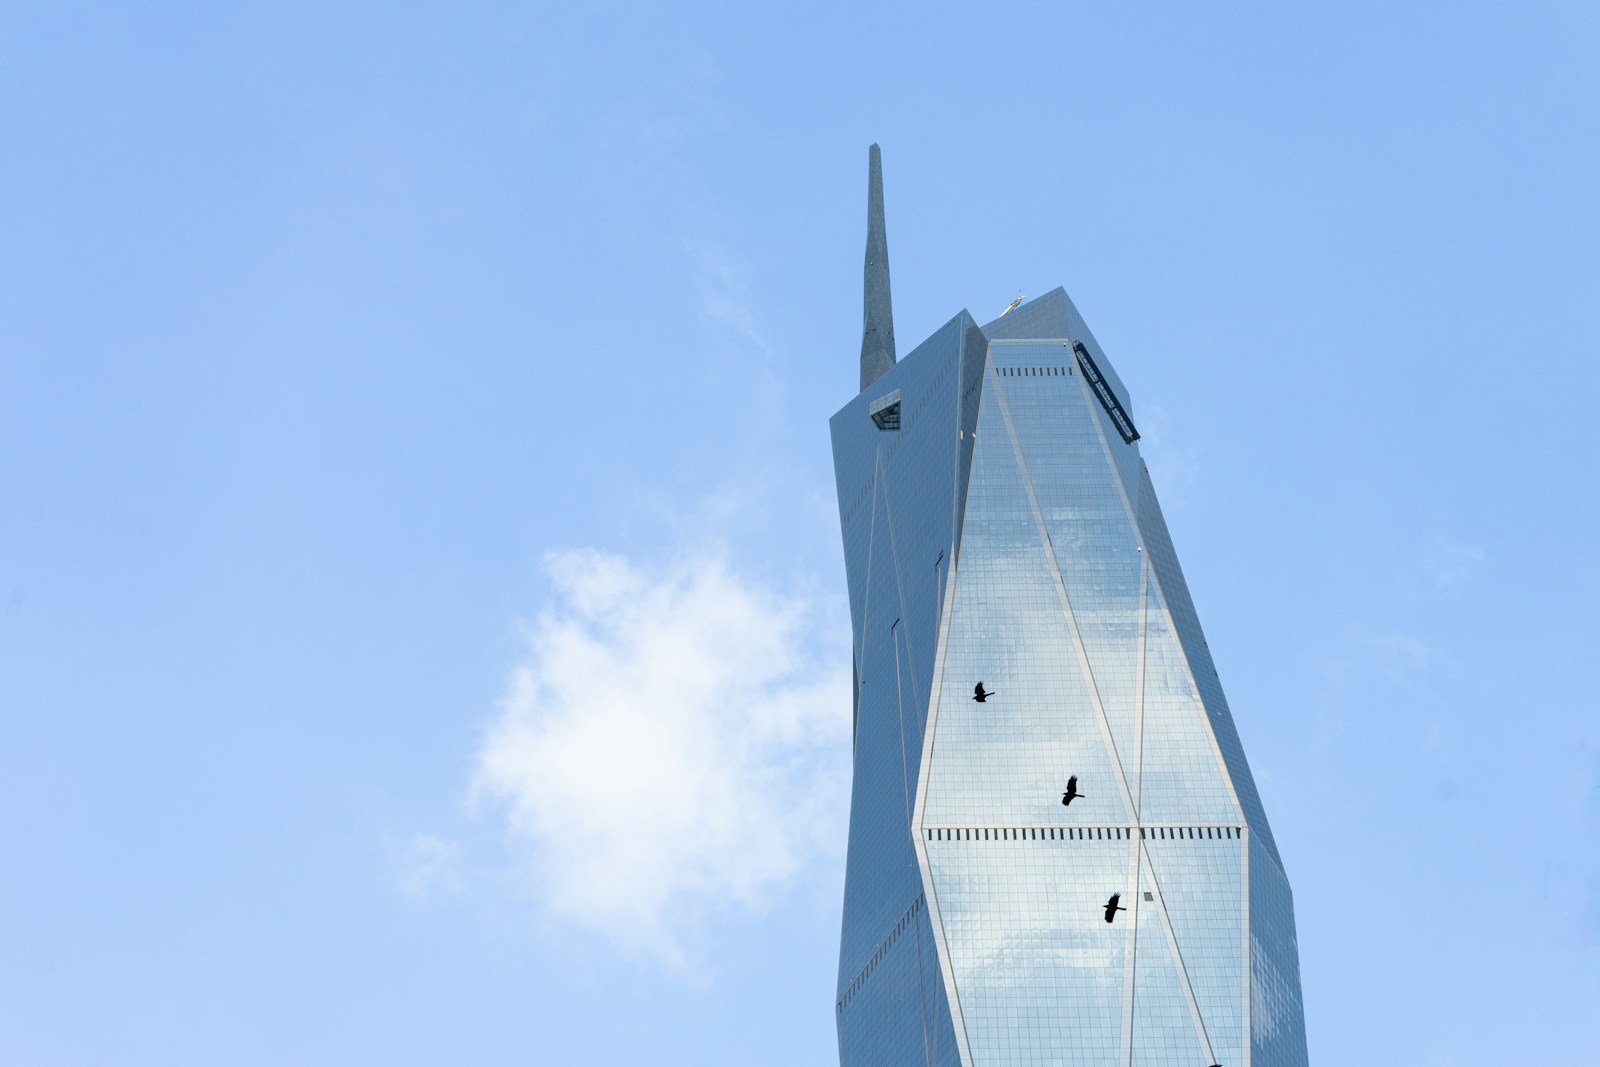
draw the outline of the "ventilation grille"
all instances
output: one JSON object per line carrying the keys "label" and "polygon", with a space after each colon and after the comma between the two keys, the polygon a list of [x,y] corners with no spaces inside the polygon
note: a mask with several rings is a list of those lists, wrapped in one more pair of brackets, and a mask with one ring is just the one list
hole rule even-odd
{"label": "ventilation grille", "polygon": [[1202,840],[1241,839],[1242,827],[1220,825],[1190,826],[1170,825],[1148,826],[1102,825],[1071,827],[925,827],[925,838],[930,841],[1050,841],[1129,840],[1136,835],[1145,840]]}
{"label": "ventilation grille", "polygon": [[1041,367],[996,367],[997,372],[1000,376],[1013,377],[1022,377],[1071,376],[1071,368],[1066,366],[1043,366]]}

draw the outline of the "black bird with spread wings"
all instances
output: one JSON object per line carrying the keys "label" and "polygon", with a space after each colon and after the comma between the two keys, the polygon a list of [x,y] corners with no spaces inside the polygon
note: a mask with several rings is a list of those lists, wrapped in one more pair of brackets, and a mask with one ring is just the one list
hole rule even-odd
{"label": "black bird with spread wings", "polygon": [[1078,778],[1075,774],[1069,777],[1066,791],[1063,794],[1061,802],[1063,806],[1070,806],[1071,802],[1079,797],[1084,795],[1079,792],[1077,786]]}
{"label": "black bird with spread wings", "polygon": [[981,703],[985,703],[988,697],[995,695],[994,691],[986,691],[981,681],[976,684],[974,691],[974,701]]}
{"label": "black bird with spread wings", "polygon": [[1119,905],[1120,897],[1120,893],[1113,893],[1105,906],[1104,914],[1105,922],[1109,924],[1114,922],[1115,914],[1119,911],[1126,911],[1127,909]]}

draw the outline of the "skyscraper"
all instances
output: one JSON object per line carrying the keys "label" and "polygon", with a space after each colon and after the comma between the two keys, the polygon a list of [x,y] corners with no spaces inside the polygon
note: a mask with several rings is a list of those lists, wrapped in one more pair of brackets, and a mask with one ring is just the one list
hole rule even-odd
{"label": "skyscraper", "polygon": [[1067,295],[1059,288],[981,326],[963,310],[898,362],[894,345],[879,149],[870,152],[861,393],[830,420],[854,635],[854,773],[837,1005],[842,1064],[1082,1065],[1086,1067],[1283,1067],[1307,1063],[1291,892],[1139,448],[1131,396]]}

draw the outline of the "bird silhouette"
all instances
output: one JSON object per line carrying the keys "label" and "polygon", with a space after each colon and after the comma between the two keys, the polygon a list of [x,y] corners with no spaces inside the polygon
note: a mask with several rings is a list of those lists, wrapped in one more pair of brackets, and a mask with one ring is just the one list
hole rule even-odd
{"label": "bird silhouette", "polygon": [[981,703],[986,702],[987,698],[996,694],[992,691],[986,691],[981,681],[974,687],[974,701]]}
{"label": "bird silhouette", "polygon": [[1066,790],[1063,795],[1061,803],[1065,806],[1070,806],[1071,802],[1079,797],[1084,795],[1077,790],[1078,777],[1072,774],[1069,778]]}
{"label": "bird silhouette", "polygon": [[1113,923],[1116,912],[1128,910],[1119,905],[1120,897],[1120,893],[1113,893],[1105,906],[1104,915],[1106,924]]}

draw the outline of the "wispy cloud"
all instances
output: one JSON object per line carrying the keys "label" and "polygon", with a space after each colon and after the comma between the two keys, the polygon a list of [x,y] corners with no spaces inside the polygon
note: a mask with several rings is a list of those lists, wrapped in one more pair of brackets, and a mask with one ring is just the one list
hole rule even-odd
{"label": "wispy cloud", "polygon": [[1148,466],[1166,512],[1175,513],[1188,505],[1201,481],[1202,475],[1202,458],[1199,449],[1191,443],[1181,443],[1173,431],[1173,421],[1169,411],[1159,401],[1150,401],[1141,406],[1138,416],[1141,434],[1140,451]]}
{"label": "wispy cloud", "polygon": [[701,242],[691,248],[694,276],[700,299],[699,312],[709,321],[730,331],[735,337],[754,348],[763,355],[771,354],[771,347],[759,325],[751,286],[749,266],[743,258],[723,246]]}
{"label": "wispy cloud", "polygon": [[425,902],[443,897],[458,898],[466,895],[467,885],[461,871],[461,849],[457,843],[431,834],[415,834],[397,859],[399,888],[404,895],[414,901]]}
{"label": "wispy cloud", "polygon": [[691,959],[707,918],[733,910],[759,911],[787,889],[819,856],[838,847],[848,764],[848,664],[845,642],[823,639],[824,612],[816,598],[738,573],[714,552],[692,555],[655,569],[616,555],[585,550],[553,554],[546,560],[555,596],[529,629],[526,659],[516,670],[479,755],[475,790],[494,801],[529,872],[539,903],[548,915],[600,934],[618,948],[678,964]]}
{"label": "wispy cloud", "polygon": [[1472,580],[1483,568],[1487,559],[1486,550],[1478,546],[1462,544],[1439,538],[1423,552],[1423,572],[1436,589],[1446,589],[1464,585]]}

